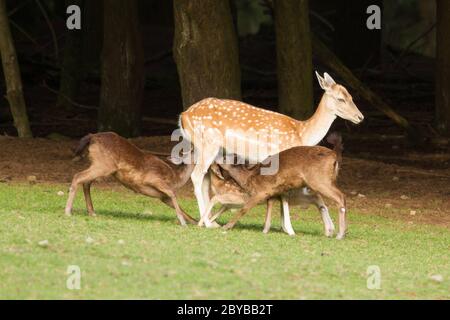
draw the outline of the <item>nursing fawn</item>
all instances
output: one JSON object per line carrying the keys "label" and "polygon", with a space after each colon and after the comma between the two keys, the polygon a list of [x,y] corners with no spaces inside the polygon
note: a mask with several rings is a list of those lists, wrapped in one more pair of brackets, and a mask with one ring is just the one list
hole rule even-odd
{"label": "nursing fawn", "polygon": [[195,165],[185,164],[176,165],[170,161],[165,161],[154,155],[144,152],[125,139],[112,132],[90,134],[81,139],[79,145],[75,151],[75,155],[80,155],[87,148],[91,164],[89,168],[76,174],[73,178],[65,210],[66,215],[71,215],[75,195],[78,187],[82,184],[88,213],[91,216],[95,216],[90,190],[93,181],[102,177],[113,176],[124,186],[136,192],[150,197],[157,198],[170,207],[174,208],[181,225],[186,225],[186,221],[193,224],[197,222],[181,209],[176,198],[176,191],[182,187],[188,180]]}
{"label": "nursing fawn", "polygon": [[242,216],[253,207],[265,200],[284,194],[290,190],[307,187],[322,196],[330,199],[336,202],[339,208],[339,229],[337,238],[340,239],[344,238],[346,231],[346,204],[344,194],[337,188],[336,183],[340,160],[341,162],[342,144],[341,137],[335,134],[329,137],[328,141],[334,145],[334,150],[319,146],[309,147],[296,147],[283,151],[278,154],[279,167],[277,173],[273,175],[260,175],[261,164],[249,169],[241,165],[219,164],[239,185],[239,186],[249,194],[249,199],[230,222],[223,228],[227,229],[231,229]]}

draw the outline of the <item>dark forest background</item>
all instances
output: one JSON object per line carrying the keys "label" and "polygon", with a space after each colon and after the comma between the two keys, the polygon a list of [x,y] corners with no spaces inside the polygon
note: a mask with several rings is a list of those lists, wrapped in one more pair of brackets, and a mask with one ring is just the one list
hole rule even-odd
{"label": "dark forest background", "polygon": [[[0,134],[46,137],[79,137],[89,132],[112,130],[128,137],[143,135],[167,135],[176,127],[177,117],[184,108],[207,96],[238,99],[262,107],[278,111],[299,119],[305,119],[311,115],[321,95],[313,70],[329,73],[349,90],[367,120],[358,127],[338,120],[335,126],[349,136],[404,136],[410,145],[419,148],[447,148],[450,134],[450,24],[450,1],[444,0],[233,0],[71,0],[0,0],[0,40],[3,66],[0,87]],[[367,7],[374,4],[382,7],[382,30],[370,30],[366,27]],[[80,5],[82,30],[66,30],[67,8],[71,4]]]}

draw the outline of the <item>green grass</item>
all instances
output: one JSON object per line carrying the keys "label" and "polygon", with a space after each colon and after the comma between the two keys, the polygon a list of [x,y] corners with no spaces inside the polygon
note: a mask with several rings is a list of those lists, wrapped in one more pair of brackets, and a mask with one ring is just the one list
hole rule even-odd
{"label": "green grass", "polygon": [[[270,234],[264,236],[262,229],[264,207],[258,207],[245,217],[235,229],[225,232],[220,229],[209,230],[192,226],[185,228],[177,226],[174,212],[158,201],[128,192],[93,188],[93,198],[98,216],[94,218],[87,217],[81,191],[78,195],[73,218],[62,215],[67,195],[57,196],[58,191],[67,189],[66,185],[0,185],[0,299],[111,299],[115,298],[162,299],[339,299],[389,299],[450,299],[450,232],[444,228],[433,226],[414,226],[401,222],[369,215],[362,215],[350,210],[348,237],[342,241],[324,238],[319,215],[311,208],[292,221],[298,236],[290,237],[279,231],[278,218]],[[82,271],[81,290],[70,290],[66,288],[68,265],[78,265]],[[381,267],[381,290],[368,290],[366,270],[371,265]],[[181,200],[182,207],[196,218],[197,210],[195,200]],[[443,282],[430,280],[430,275],[442,275]],[[42,247],[37,243],[48,239],[48,246]],[[229,218],[229,214],[223,217],[222,223]]]}

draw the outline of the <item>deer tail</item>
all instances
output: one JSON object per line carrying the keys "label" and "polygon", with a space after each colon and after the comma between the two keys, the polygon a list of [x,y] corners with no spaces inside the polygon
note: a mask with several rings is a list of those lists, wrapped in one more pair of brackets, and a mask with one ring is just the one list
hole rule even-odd
{"label": "deer tail", "polygon": [[80,139],[78,146],[73,151],[76,156],[80,156],[87,147],[88,146],[90,145],[93,134],[89,134]]}

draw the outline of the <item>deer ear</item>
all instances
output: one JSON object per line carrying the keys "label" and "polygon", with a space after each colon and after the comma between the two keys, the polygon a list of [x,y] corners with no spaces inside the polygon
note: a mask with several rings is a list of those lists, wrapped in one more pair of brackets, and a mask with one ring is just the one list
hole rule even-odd
{"label": "deer ear", "polygon": [[210,167],[210,169],[213,173],[214,174],[219,178],[222,180],[225,180],[224,176],[223,176],[219,166],[218,165],[213,163]]}
{"label": "deer ear", "polygon": [[316,70],[315,73],[318,80],[320,86],[323,90],[327,90],[326,81],[324,78],[320,76],[320,75]]}
{"label": "deer ear", "polygon": [[337,84],[336,83],[332,77],[327,73],[326,72],[324,73],[326,84],[327,82],[327,86],[330,87],[333,85]]}

